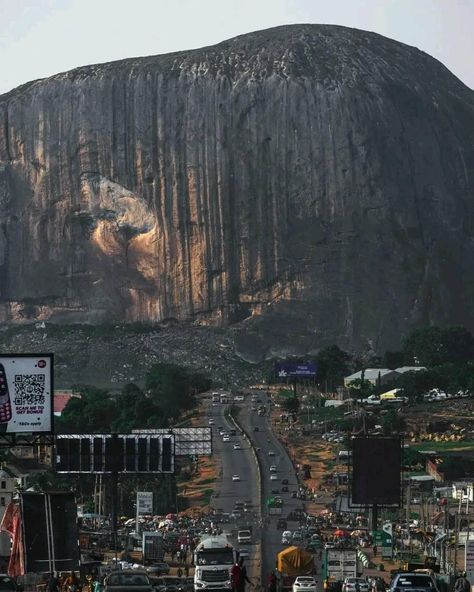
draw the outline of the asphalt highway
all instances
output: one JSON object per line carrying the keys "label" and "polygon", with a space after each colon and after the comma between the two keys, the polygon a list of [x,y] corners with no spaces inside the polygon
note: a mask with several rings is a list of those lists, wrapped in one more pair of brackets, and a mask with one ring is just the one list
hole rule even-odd
{"label": "asphalt highway", "polygon": [[[230,513],[234,509],[236,501],[252,500],[253,512],[231,522],[230,527],[232,543],[236,543],[235,534],[240,527],[250,522],[253,527],[254,545],[244,545],[250,552],[249,570],[254,576],[258,576],[253,560],[258,552],[261,551],[261,567],[263,583],[275,565],[277,553],[287,546],[281,543],[283,528],[277,529],[277,521],[282,518],[287,520],[287,530],[293,531],[298,529],[299,521],[287,519],[289,514],[303,507],[302,501],[292,497],[292,492],[297,491],[298,485],[295,470],[285,449],[273,435],[269,428],[267,414],[259,416],[255,408],[260,404],[265,404],[268,413],[269,405],[266,394],[258,393],[259,403],[252,405],[250,396],[246,397],[244,402],[238,403],[238,420],[249,436],[260,460],[262,491],[261,498],[258,482],[258,468],[250,446],[242,435],[231,436],[230,442],[223,442],[218,429],[222,427],[229,432],[233,427],[224,416],[226,406],[219,404],[209,405],[209,417],[214,420],[213,431],[213,441],[214,453],[222,459],[222,477],[214,501],[214,506]],[[283,499],[282,516],[269,515],[265,500],[276,495]],[[270,480],[270,465],[276,466],[276,480]],[[242,450],[234,450],[233,444],[238,442]],[[232,481],[232,475],[239,475],[240,481]],[[261,550],[256,542],[261,538],[262,543]],[[282,492],[282,487],[288,487],[288,492]],[[283,484],[282,480],[287,480],[289,484]]]}
{"label": "asphalt highway", "polygon": [[[213,435],[213,454],[219,458],[222,470],[212,503],[213,507],[227,513],[231,514],[235,508],[235,502],[251,501],[252,505],[251,509],[245,513],[242,509],[241,518],[231,519],[228,528],[224,528],[231,542],[239,549],[243,548],[249,551],[249,556],[246,560],[249,576],[256,580],[260,578],[261,564],[259,560],[260,554],[261,526],[260,522],[259,489],[257,465],[250,445],[237,429],[235,436],[230,436],[230,442],[224,442],[219,434],[219,428],[223,428],[228,433],[236,427],[224,416],[228,406],[219,404],[209,405],[208,415],[214,422],[212,427]],[[237,531],[248,526],[252,526],[252,544],[239,544],[237,540]],[[234,444],[238,444],[242,447],[238,450],[234,450]],[[235,474],[240,478],[237,482],[232,479]]]}

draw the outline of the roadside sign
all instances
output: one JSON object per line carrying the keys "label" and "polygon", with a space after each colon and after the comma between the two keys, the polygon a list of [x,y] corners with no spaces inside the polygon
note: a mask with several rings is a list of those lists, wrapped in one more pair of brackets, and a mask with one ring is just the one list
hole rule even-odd
{"label": "roadside sign", "polygon": [[471,583],[474,579],[474,540],[466,540],[465,549],[465,565],[466,577]]}
{"label": "roadside sign", "polygon": [[391,530],[392,526],[391,524],[387,525],[383,525],[383,530],[372,531],[372,536],[373,542],[378,548],[382,557],[385,558],[391,558],[393,555],[393,542]]}
{"label": "roadside sign", "polygon": [[137,492],[137,515],[148,514],[153,514],[153,492]]}
{"label": "roadside sign", "polygon": [[15,434],[24,433],[51,433],[53,425],[53,353],[45,354],[0,354],[0,432]]}

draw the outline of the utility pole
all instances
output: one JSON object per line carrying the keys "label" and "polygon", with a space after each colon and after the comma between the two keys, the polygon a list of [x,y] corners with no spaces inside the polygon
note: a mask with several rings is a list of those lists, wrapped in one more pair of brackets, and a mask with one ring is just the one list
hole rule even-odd
{"label": "utility pole", "polygon": [[454,558],[453,562],[454,564],[453,569],[453,573],[456,574],[457,572],[457,566],[458,544],[458,535],[460,524],[460,520],[461,516],[459,512],[458,511],[455,515],[455,520],[454,541]]}

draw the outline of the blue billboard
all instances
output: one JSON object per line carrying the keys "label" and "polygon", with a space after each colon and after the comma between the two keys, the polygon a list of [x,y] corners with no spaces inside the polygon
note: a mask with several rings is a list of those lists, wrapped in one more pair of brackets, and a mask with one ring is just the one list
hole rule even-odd
{"label": "blue billboard", "polygon": [[275,373],[276,377],[285,379],[290,378],[312,378],[316,377],[316,366],[314,362],[301,363],[289,362],[275,362]]}

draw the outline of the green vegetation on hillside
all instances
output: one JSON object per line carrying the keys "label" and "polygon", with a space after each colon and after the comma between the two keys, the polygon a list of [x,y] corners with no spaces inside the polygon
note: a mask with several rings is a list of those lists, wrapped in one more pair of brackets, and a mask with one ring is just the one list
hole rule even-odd
{"label": "green vegetation on hillside", "polygon": [[133,384],[126,385],[117,396],[108,391],[90,386],[79,386],[75,389],[80,396],[71,398],[61,416],[55,423],[57,432],[70,433],[77,432],[79,426],[82,433],[129,432],[133,429],[168,427],[196,404],[195,395],[210,388],[210,380],[202,375],[172,364],[154,364],[145,377],[146,391]]}

